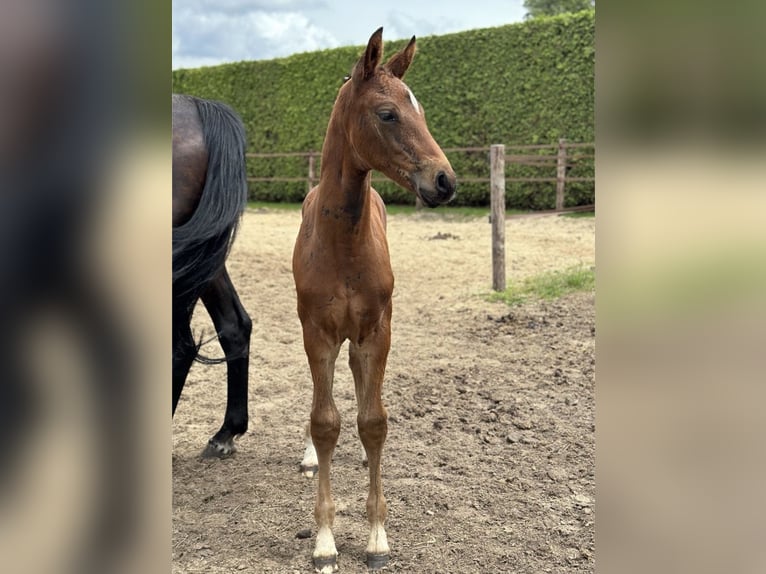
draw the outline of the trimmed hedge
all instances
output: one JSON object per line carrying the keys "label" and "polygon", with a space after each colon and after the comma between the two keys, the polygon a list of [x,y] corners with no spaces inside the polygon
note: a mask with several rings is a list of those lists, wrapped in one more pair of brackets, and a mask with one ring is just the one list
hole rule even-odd
{"label": "trimmed hedge", "polygon": [[[494,143],[516,144],[557,143],[561,136],[572,142],[594,142],[595,11],[586,11],[502,26],[418,39],[418,53],[405,79],[426,109],[430,131],[443,148],[487,146]],[[174,70],[172,91],[225,101],[240,113],[247,129],[250,152],[287,152],[320,151],[327,123],[340,84],[365,48],[357,46],[299,54],[275,60],[242,62],[198,69]],[[489,183],[460,182],[461,177],[489,177],[488,153],[449,153],[459,184],[456,205],[488,205]],[[555,183],[507,183],[507,207],[527,209],[546,209],[554,207]],[[250,176],[306,177],[307,169],[305,158],[256,158],[247,162]],[[251,197],[258,200],[299,201],[306,195],[306,184],[299,182],[251,182]],[[567,184],[566,206],[594,203],[594,183]],[[374,184],[388,203],[414,203],[414,196],[388,181]],[[507,165],[508,177],[555,177],[555,169]],[[568,173],[572,176],[593,176],[593,160],[582,160]],[[404,46],[406,40],[386,42],[384,58]]]}

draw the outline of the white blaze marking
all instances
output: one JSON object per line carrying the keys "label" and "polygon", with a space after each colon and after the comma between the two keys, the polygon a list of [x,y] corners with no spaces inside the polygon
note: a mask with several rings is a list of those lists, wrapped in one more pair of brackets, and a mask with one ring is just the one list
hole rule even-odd
{"label": "white blaze marking", "polygon": [[410,100],[417,111],[420,113],[420,109],[419,104],[414,94],[408,86],[407,89],[409,96]]}

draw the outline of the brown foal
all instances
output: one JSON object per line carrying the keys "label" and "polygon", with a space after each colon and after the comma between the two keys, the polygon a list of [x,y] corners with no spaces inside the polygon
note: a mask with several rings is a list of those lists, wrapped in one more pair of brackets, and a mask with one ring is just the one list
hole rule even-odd
{"label": "brown foal", "polygon": [[357,426],[368,460],[370,485],[366,508],[371,530],[366,552],[368,567],[378,569],[388,561],[389,551],[384,524],[387,511],[381,483],[381,452],[387,433],[387,415],[380,396],[391,338],[390,331],[394,280],[386,236],[386,212],[382,199],[371,186],[371,170],[378,170],[417,195],[430,208],[453,199],[457,180],[449,162],[427,129],[423,108],[402,79],[415,54],[415,37],[382,66],[382,27],[372,35],[365,51],[338,92],[323,145],[320,182],[304,200],[302,222],[294,250],[293,269],[304,344],[313,380],[313,396],[304,472],[311,476],[311,464],[318,464],[318,490],[314,514],[318,529],[313,561],[317,571],[331,572],[337,569],[337,552],[332,531],[335,512],[330,483],[330,464],[340,429],[340,418],[332,394],[335,364],[342,342],[349,340],[349,364],[354,378],[358,412]]}

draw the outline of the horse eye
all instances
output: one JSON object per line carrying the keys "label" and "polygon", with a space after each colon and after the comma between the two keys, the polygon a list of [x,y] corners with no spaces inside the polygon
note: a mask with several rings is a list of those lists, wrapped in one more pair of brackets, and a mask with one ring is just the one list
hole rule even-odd
{"label": "horse eye", "polygon": [[382,121],[386,123],[395,122],[397,119],[397,117],[393,112],[389,111],[382,111],[378,113],[378,116],[381,120]]}
{"label": "horse eye", "polygon": [[345,75],[343,79],[343,83],[344,83],[351,79],[351,76],[349,75]]}

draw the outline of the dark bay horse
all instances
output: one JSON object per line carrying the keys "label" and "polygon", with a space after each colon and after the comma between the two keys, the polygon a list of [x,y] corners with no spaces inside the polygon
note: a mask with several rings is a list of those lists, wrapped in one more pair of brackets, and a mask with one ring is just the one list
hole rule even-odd
{"label": "dark bay horse", "polygon": [[304,200],[302,222],[294,249],[293,264],[298,312],[302,324],[304,344],[313,381],[313,398],[309,427],[311,439],[302,466],[308,475],[313,464],[318,464],[318,491],[314,513],[318,528],[313,560],[316,569],[325,573],[337,569],[337,552],[332,531],[335,511],[330,482],[331,459],[340,430],[340,418],[332,394],[335,364],[342,342],[349,340],[349,364],[354,377],[358,411],[357,426],[368,460],[370,486],[366,507],[371,530],[366,551],[367,566],[376,570],[388,562],[389,550],[384,524],[387,509],[381,483],[381,452],[387,433],[387,415],[380,396],[391,338],[392,295],[394,282],[386,236],[386,212],[382,199],[371,186],[371,169],[379,170],[431,207],[451,201],[456,189],[456,177],[446,157],[427,129],[424,112],[411,90],[401,81],[415,54],[415,37],[382,66],[382,27],[372,35],[365,51],[345,83],[341,86],[330,118],[323,147],[320,180]]}
{"label": "dark bay horse", "polygon": [[182,95],[172,95],[173,141],[173,383],[172,406],[174,414],[189,370],[198,353],[199,345],[194,342],[190,324],[195,305],[200,298],[211,317],[227,361],[227,406],[222,428],[210,439],[202,456],[226,456],[235,451],[234,438],[246,432],[248,423],[247,399],[249,347],[251,320],[242,305],[225,267],[225,262],[248,198],[245,165],[245,131],[240,118],[227,106],[221,103]]}

